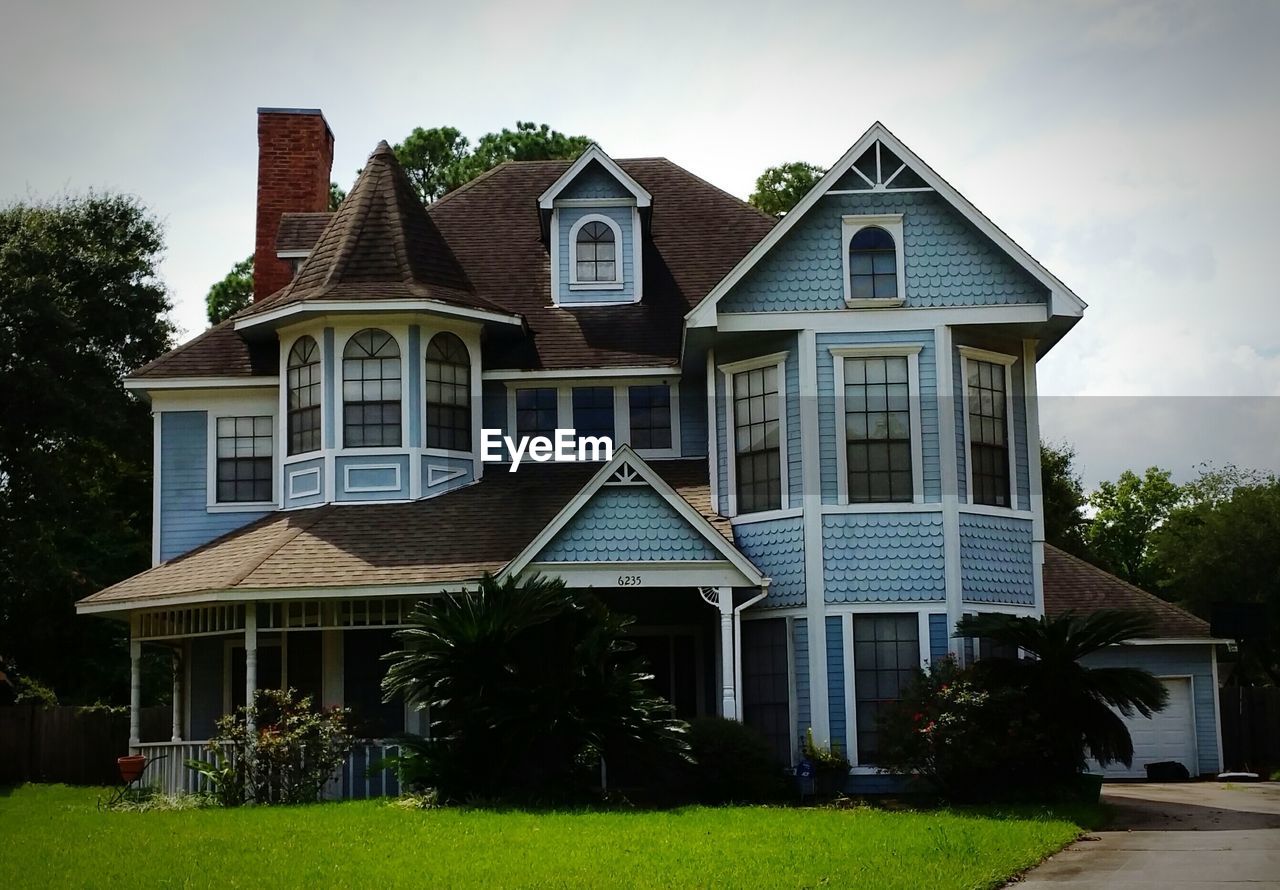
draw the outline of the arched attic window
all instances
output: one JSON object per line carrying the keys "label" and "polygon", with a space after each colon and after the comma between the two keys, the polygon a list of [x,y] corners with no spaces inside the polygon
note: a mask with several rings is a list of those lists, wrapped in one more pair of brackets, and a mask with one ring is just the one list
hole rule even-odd
{"label": "arched attic window", "polygon": [[287,366],[287,454],[292,455],[318,450],[321,446],[321,376],[319,348],[315,339],[309,336],[303,336],[296,341],[290,351]]}
{"label": "arched attic window", "polygon": [[586,219],[576,227],[574,239],[574,283],[615,283],[621,281],[617,259],[620,238],[615,224],[602,217]]}
{"label": "arched attic window", "polygon": [[343,445],[350,448],[375,447],[398,447],[401,443],[401,363],[399,346],[391,335],[380,329],[363,329],[347,340],[343,356]]}
{"label": "arched attic window", "polygon": [[897,249],[893,236],[880,226],[866,226],[855,233],[849,243],[850,295],[854,300],[877,299],[893,299],[899,296],[897,276]]}
{"label": "arched attic window", "polygon": [[426,447],[463,451],[471,450],[470,369],[469,352],[460,338],[453,333],[441,332],[432,337],[427,349],[425,374],[426,392]]}

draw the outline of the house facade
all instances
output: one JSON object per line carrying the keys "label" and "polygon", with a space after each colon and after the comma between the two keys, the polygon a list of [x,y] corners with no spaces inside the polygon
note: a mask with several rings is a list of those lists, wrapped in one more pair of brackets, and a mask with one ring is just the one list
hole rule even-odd
{"label": "house facade", "polygon": [[[130,621],[137,715],[141,647],[165,647],[176,660],[172,739],[132,741],[194,753],[215,722],[259,688],[288,685],[354,711],[370,740],[425,728],[423,716],[379,697],[384,655],[413,601],[473,584],[483,572],[556,575],[636,617],[635,640],[680,716],[721,714],[759,727],[785,763],[795,763],[806,729],[848,752],[855,786],[875,787],[878,713],[918,668],[947,655],[966,661],[980,653],[949,631],[965,612],[1043,613],[1046,607],[1035,366],[1082,316],[1085,304],[879,123],[872,126],[785,218],[775,221],[663,158],[616,160],[594,145],[575,161],[507,162],[424,208],[386,143],[379,144],[337,212],[326,211],[333,137],[319,110],[260,109],[255,300],[250,307],[130,375],[125,385],[151,401],[155,423],[154,568],[81,601],[79,610]],[[576,450],[574,462],[541,462],[519,444],[563,430],[613,443],[611,451]],[[1201,742],[1197,767],[1216,769]],[[1212,660],[1212,646],[1202,640],[1195,659]],[[361,781],[351,764],[347,793]]]}

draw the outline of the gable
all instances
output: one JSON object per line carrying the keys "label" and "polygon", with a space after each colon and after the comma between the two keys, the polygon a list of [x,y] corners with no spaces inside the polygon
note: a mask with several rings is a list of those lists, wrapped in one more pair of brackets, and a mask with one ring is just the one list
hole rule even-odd
{"label": "gable", "polygon": [[842,241],[842,218],[847,215],[902,214],[905,285],[905,306],[926,308],[1044,303],[1049,290],[934,191],[874,191],[866,188],[822,196],[801,220],[725,295],[718,308],[722,313],[840,309],[846,308]]}
{"label": "gable", "polygon": [[558,194],[557,199],[633,199],[632,193],[613,175],[598,162],[593,160]]}
{"label": "gable", "polygon": [[702,533],[676,512],[670,503],[651,487],[642,485],[606,485],[595,492],[588,501],[537,555],[534,562],[625,562],[691,560],[718,560],[723,558]]}

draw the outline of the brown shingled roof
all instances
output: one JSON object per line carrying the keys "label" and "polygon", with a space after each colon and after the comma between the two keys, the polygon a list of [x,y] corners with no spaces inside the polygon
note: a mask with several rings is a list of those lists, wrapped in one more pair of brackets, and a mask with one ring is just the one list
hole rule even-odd
{"label": "brown shingled roof", "polygon": [[1045,545],[1045,561],[1043,574],[1045,611],[1051,617],[1069,612],[1088,613],[1106,609],[1122,609],[1148,613],[1155,623],[1154,638],[1178,639],[1193,638],[1211,639],[1209,624],[1196,616],[1097,567],[1052,545]]}
{"label": "brown shingled roof", "polygon": [[474,293],[460,264],[428,214],[389,145],[383,140],[371,155],[352,189],[332,217],[294,279],[280,291],[253,304],[245,314],[246,318],[291,304],[317,300],[406,299],[429,300],[492,311],[502,311],[493,302]]}
{"label": "brown shingled roof", "polygon": [[[463,582],[478,578],[484,571],[497,572],[535,538],[601,467],[594,463],[528,465],[515,474],[497,470],[474,484],[435,498],[403,503],[368,505],[329,505],[312,509],[275,513],[199,548],[82,599],[84,605],[138,604],[177,597],[199,600],[202,594],[237,590],[273,592],[304,588]],[[706,461],[701,459],[651,461],[650,466],[731,542],[732,533],[729,521],[711,511]]]}
{"label": "brown shingled roof", "polygon": [[[664,158],[620,160],[618,164],[653,195],[643,260],[644,296],[640,304],[567,310],[552,307],[549,292],[549,253],[543,240],[537,197],[569,167],[569,161],[506,162],[423,209],[394,158],[380,147],[318,241],[310,244],[303,236],[314,223],[290,223],[290,244],[299,249],[314,248],[293,284],[245,311],[247,316],[302,299],[435,299],[523,315],[531,334],[523,341],[494,336],[487,345],[486,366],[548,369],[671,365],[678,359],[684,315],[770,230],[776,221]],[[241,338],[229,330],[210,339],[207,333],[178,348],[184,358],[169,362],[172,352],[133,376],[241,376],[276,373],[274,357],[269,368],[258,370]],[[427,293],[406,281],[425,276]]]}
{"label": "brown shingled roof", "polygon": [[334,215],[332,212],[290,212],[282,215],[276,238],[275,248],[277,253],[282,252],[310,251],[318,241],[327,225]]}
{"label": "brown shingled roof", "polygon": [[278,374],[278,347],[275,342],[263,341],[248,342],[235,331],[233,325],[241,313],[214,326],[131,373],[129,378],[210,377],[274,376]]}

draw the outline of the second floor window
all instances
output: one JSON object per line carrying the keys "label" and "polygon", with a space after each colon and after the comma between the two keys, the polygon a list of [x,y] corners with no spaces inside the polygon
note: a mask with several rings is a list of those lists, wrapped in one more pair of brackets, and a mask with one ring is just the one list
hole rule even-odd
{"label": "second floor window", "polygon": [[471,448],[470,389],[470,359],[466,346],[458,336],[443,331],[431,338],[426,355],[426,447],[465,451]]}
{"label": "second floor window", "polygon": [[844,359],[844,392],[848,496],[850,503],[909,502],[913,497],[911,421],[908,357],[904,356],[849,358]]}
{"label": "second floor window", "polygon": [[609,225],[600,221],[591,221],[584,224],[577,230],[575,250],[576,274],[576,281],[582,283],[617,282],[616,250],[617,246],[614,231]]}
{"label": "second floor window", "polygon": [[287,454],[292,455],[317,450],[321,447],[321,373],[319,348],[313,337],[305,336],[295,342],[290,352],[287,367]]}
{"label": "second floor window", "polygon": [[216,464],[216,501],[220,503],[261,503],[273,501],[273,419],[269,416],[245,416],[241,417],[217,417],[215,432]]}
{"label": "second floor window", "polygon": [[614,391],[612,387],[575,387],[572,392],[573,424],[576,436],[614,437]]}
{"label": "second floor window", "polygon": [[671,449],[672,443],[671,393],[668,385],[632,385],[628,391],[631,438],[631,445],[637,449]]}
{"label": "second floor window", "polygon": [[516,432],[518,436],[538,436],[553,437],[558,421],[558,391],[554,388],[522,388],[515,391],[516,411]]}
{"label": "second floor window", "polygon": [[852,299],[890,299],[898,297],[896,246],[893,237],[884,229],[877,226],[867,226],[856,233],[849,243],[850,295]]}
{"label": "second floor window", "polygon": [[976,504],[1005,507],[1011,506],[1007,404],[1006,367],[993,362],[969,358],[965,362],[967,370],[967,400],[971,489],[970,500]]}
{"label": "second floor window", "polygon": [[732,377],[734,424],[734,441],[737,513],[747,513],[781,508],[781,443],[779,370],[776,365],[736,372]]}
{"label": "second floor window", "polygon": [[399,345],[389,333],[377,329],[365,329],[352,336],[345,346],[343,357],[343,445],[350,448],[373,447],[398,447],[401,443],[401,363]]}

